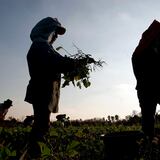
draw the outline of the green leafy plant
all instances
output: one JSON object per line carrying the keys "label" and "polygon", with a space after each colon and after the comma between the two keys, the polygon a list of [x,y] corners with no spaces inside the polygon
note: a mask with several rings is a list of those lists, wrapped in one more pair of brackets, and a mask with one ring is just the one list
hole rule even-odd
{"label": "green leafy plant", "polygon": [[71,81],[73,85],[79,87],[81,90],[82,86],[82,85],[86,88],[90,86],[91,85],[90,78],[90,73],[96,69],[98,67],[103,67],[103,64],[106,62],[101,60],[96,60],[89,54],[84,53],[84,52],[75,45],[73,46],[76,48],[77,52],[76,54],[71,54],[65,49],[61,46],[56,48],[56,50],[64,49],[63,50],[69,55],[65,57],[67,57],[71,58],[75,60],[76,68],[72,72],[68,72],[64,73],[62,78],[64,79],[64,83],[62,85],[63,89],[66,85],[67,87]]}
{"label": "green leafy plant", "polygon": [[1,145],[0,148],[0,159],[5,159],[7,157],[12,158],[10,157],[15,157],[16,156],[16,152],[14,149],[13,151],[8,148],[10,147]]}
{"label": "green leafy plant", "polygon": [[[40,142],[39,144],[41,151],[41,156],[36,160],[98,160],[104,160],[105,154],[105,148],[104,137],[102,137],[102,134],[105,135],[107,134],[114,135],[114,133],[126,131],[140,131],[141,127],[139,123],[132,124],[127,120],[119,120],[118,123],[115,121],[109,123],[104,119],[93,119],[91,120],[84,120],[86,121],[78,120],[73,120],[69,126],[65,127],[60,123],[56,121],[51,123],[51,127],[49,133],[45,137],[45,142]],[[28,139],[31,129],[30,127],[26,127],[18,123],[16,126],[9,125],[10,127],[5,126],[0,128],[0,160],[8,160],[12,159],[25,160],[31,159],[29,153],[27,152],[28,148]],[[160,153],[159,144],[160,146],[159,136],[158,138],[151,146],[143,139],[137,142],[140,146],[139,154],[140,156],[139,160],[153,159],[158,160],[160,159]],[[126,157],[130,156],[126,152]],[[159,134],[158,129],[157,131],[157,137]]]}

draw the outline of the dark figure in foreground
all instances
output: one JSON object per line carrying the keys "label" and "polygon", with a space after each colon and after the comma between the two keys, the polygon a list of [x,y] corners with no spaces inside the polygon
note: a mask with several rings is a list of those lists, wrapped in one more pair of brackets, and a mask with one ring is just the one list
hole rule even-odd
{"label": "dark figure in foreground", "polygon": [[156,108],[157,104],[160,104],[160,77],[159,72],[160,74],[160,24],[158,21],[154,20],[152,24],[149,27],[142,35],[142,37],[139,43],[133,54],[132,59],[133,70],[137,81],[137,85],[136,88],[142,115],[142,129],[145,135],[151,139],[154,137],[154,130],[155,116]]}
{"label": "dark figure in foreground", "polygon": [[[60,93],[61,73],[70,72],[75,70],[80,62],[74,60],[70,58],[61,56],[52,46],[53,43],[59,35],[63,35],[65,33],[66,29],[62,27],[59,21],[55,18],[47,17],[38,22],[32,30],[30,36],[33,43],[32,44],[28,52],[27,57],[29,72],[31,78],[28,85],[25,100],[29,103],[33,105],[34,117],[34,122],[31,133],[31,151],[35,151],[34,154],[36,157],[36,148],[38,147],[36,144],[37,141],[44,141],[44,137],[49,130],[50,116],[51,112],[56,114],[58,111],[58,105]],[[39,153],[37,150],[37,155]]]}
{"label": "dark figure in foreground", "polygon": [[0,103],[0,121],[4,120],[7,113],[8,113],[8,109],[12,106],[12,101],[9,99],[8,99],[2,103]]}

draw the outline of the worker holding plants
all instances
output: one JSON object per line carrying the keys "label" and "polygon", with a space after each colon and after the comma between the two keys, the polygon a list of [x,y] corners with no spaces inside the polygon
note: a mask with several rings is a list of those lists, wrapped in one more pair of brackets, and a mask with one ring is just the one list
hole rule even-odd
{"label": "worker holding plants", "polygon": [[[36,142],[40,141],[44,141],[44,136],[48,132],[49,128],[50,116],[51,112],[56,114],[58,111],[58,105],[60,93],[61,73],[67,73],[74,72],[80,65],[80,61],[65,56],[65,57],[61,56],[52,46],[52,45],[59,35],[63,35],[66,31],[66,30],[56,18],[46,17],[38,22],[34,27],[31,32],[30,37],[32,41],[32,44],[28,52],[27,57],[28,66],[29,70],[30,78],[29,85],[28,83],[25,99],[25,101],[33,105],[34,117],[34,122],[31,133],[30,151],[33,152],[34,150],[33,156],[38,156],[39,152],[38,146]],[[86,63],[92,63],[94,59],[90,58]]]}

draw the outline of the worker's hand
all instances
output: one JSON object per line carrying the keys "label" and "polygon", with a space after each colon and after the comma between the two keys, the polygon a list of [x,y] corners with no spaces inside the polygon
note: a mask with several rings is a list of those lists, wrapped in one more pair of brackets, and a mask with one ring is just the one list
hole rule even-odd
{"label": "worker's hand", "polygon": [[94,59],[89,57],[88,59],[87,57],[88,63],[94,63],[96,61]]}

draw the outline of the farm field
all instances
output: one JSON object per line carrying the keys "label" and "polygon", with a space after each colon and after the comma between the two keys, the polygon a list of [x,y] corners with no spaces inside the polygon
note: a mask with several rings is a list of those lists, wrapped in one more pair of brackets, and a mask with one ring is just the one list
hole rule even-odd
{"label": "farm field", "polygon": [[[77,120],[64,124],[59,121],[52,122],[49,134],[45,137],[46,143],[39,143],[41,150],[41,157],[38,159],[47,160],[101,160],[114,159],[106,156],[111,155],[109,156],[117,155],[121,152],[126,151],[123,155],[119,155],[119,159],[130,160],[132,159],[137,160],[160,160],[160,140],[158,136],[159,132],[159,123],[156,123],[157,138],[151,144],[145,141],[141,132],[141,129],[139,121],[135,121],[135,118],[131,117],[127,120],[108,121],[103,119],[97,119],[85,121]],[[21,122],[11,120],[7,120],[0,123],[0,160],[24,160],[30,159],[27,153],[29,134],[31,130],[31,126],[26,126]],[[130,156],[135,150],[133,143],[136,144],[137,149],[134,155]]]}

